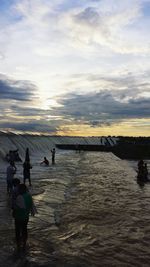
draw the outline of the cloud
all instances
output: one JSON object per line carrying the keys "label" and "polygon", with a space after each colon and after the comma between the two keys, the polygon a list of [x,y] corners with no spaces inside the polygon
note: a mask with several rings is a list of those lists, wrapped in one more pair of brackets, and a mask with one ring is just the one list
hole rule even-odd
{"label": "cloud", "polygon": [[149,105],[150,107],[150,98],[138,96],[139,91],[134,90],[134,94],[130,94],[128,90],[114,90],[112,91],[109,90],[105,91],[101,91],[96,93],[80,94],[74,93],[66,95],[57,101],[62,105],[56,109],[53,109],[53,114],[64,117],[73,122],[73,121],[77,123],[82,122],[83,124],[87,124],[91,125],[95,127],[99,125],[113,124],[125,120],[136,118],[140,119],[141,118],[150,118]]}
{"label": "cloud", "polygon": [[[0,90],[3,100],[0,104],[1,112],[1,117],[0,128],[2,129],[7,127],[12,130],[33,131],[45,132],[48,131],[59,132],[59,129],[64,125],[71,127],[74,125],[88,125],[95,128],[100,127],[109,126],[133,119],[137,119],[150,118],[149,108],[150,104],[150,98],[149,89],[150,85],[148,81],[149,74],[148,72],[143,75],[135,77],[131,72],[122,77],[113,75],[108,77],[98,74],[88,74],[73,75],[73,79],[77,80],[81,84],[86,80],[90,82],[90,86],[94,88],[97,83],[97,91],[93,90],[80,93],[77,90],[61,95],[55,99],[57,105],[45,109],[34,104],[34,101],[40,101],[35,94],[37,89],[32,82],[12,80],[5,76],[1,75],[0,85],[1,84]],[[51,103],[51,99],[47,99],[48,103]]]}
{"label": "cloud", "polygon": [[[117,0],[101,1],[84,1],[80,5],[78,0],[76,4],[69,4],[69,1],[50,1],[46,0],[42,1],[36,0],[23,0],[17,2],[12,8],[14,15],[20,18],[18,20],[14,20],[13,26],[6,27],[3,32],[12,33],[9,38],[13,40],[23,37],[25,43],[28,47],[28,51],[33,52],[41,56],[50,56],[54,55],[54,52],[63,55],[73,52],[73,50],[77,50],[78,52],[83,49],[83,45],[88,50],[98,50],[102,47],[116,53],[128,54],[129,53],[149,53],[150,49],[149,45],[148,28],[142,16],[143,14],[143,6],[141,1],[129,1],[121,2]],[[141,26],[145,33],[146,34],[141,34]]]}
{"label": "cloud", "polygon": [[50,132],[56,133],[57,129],[62,123],[60,119],[55,116],[51,116],[50,109],[42,109],[42,107],[38,107],[37,102],[40,103],[40,99],[38,97],[37,92],[37,88],[34,84],[29,81],[17,80],[11,79],[6,76],[1,74],[0,77],[0,92],[1,98],[0,107],[1,111],[0,118],[0,128],[3,130],[17,131],[36,132],[47,132],[52,133]]}
{"label": "cloud", "polygon": [[57,98],[58,106],[50,109],[44,110],[39,108],[29,107],[25,107],[18,105],[10,105],[8,110],[6,110],[6,106],[2,109],[3,111],[0,124],[0,129],[5,129],[30,132],[47,132],[55,134],[59,133],[59,129],[64,126],[69,127],[74,127],[74,125],[87,125],[92,128],[105,127],[122,123],[132,119],[137,119],[150,118],[149,108],[150,104],[150,97],[146,97],[140,96],[138,88],[137,90],[131,91],[131,93],[127,90],[112,90],[114,91],[107,90],[93,93],[81,94],[75,93],[71,93],[61,96]]}
{"label": "cloud", "polygon": [[[118,1],[109,1],[109,6],[107,1],[101,1],[100,4],[93,6],[95,7],[90,6],[85,8],[80,11],[73,11],[72,14],[67,14],[66,16],[70,16],[68,27],[72,28],[71,34],[73,38],[77,40],[81,43],[90,47],[94,46],[96,50],[96,45],[98,45],[97,49],[101,47],[101,46],[111,50],[112,52],[124,54],[137,53],[149,53],[150,49],[149,42],[149,37],[146,35],[140,34],[142,25],[142,6],[139,0],[132,3],[126,0],[126,3]],[[143,24],[145,25],[145,30],[148,34],[148,29],[146,25],[143,20]],[[137,22],[139,29],[135,26]],[[138,22],[141,21],[141,24]]]}
{"label": "cloud", "polygon": [[32,82],[26,81],[17,81],[10,79],[7,77],[3,75],[0,75],[0,91],[1,99],[9,100],[24,101],[32,101],[34,97],[35,99],[36,86],[31,83]]}
{"label": "cloud", "polygon": [[51,125],[46,124],[41,121],[35,122],[37,121],[28,121],[26,122],[17,122],[19,123],[13,122],[4,122],[0,124],[1,128],[5,130],[6,129],[12,131],[29,132],[39,132],[44,133],[48,132],[49,134],[51,133],[55,133],[57,128]]}
{"label": "cloud", "polygon": [[[58,122],[62,124],[84,123],[95,127],[106,124],[108,125],[124,119],[148,117],[149,93],[149,74],[150,64],[148,58],[150,47],[148,8],[148,0],[125,1],[115,0],[84,0],[80,1],[64,0],[12,0],[0,10],[0,51],[1,73],[6,75],[0,75],[0,93],[1,99],[0,106],[2,115],[0,124],[14,120],[17,127],[23,126],[24,117],[32,129],[40,127],[40,123],[44,128],[51,122],[55,132],[59,128]],[[56,107],[48,106],[48,99],[55,100],[55,95],[58,102]],[[32,128],[33,121],[37,122]],[[43,119],[46,124],[41,124]]]}

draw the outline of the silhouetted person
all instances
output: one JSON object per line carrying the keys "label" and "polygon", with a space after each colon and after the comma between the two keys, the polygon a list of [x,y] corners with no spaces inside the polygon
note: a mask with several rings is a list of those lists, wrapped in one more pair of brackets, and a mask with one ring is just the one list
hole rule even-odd
{"label": "silhouetted person", "polygon": [[10,161],[10,156],[8,152],[5,157],[5,158],[9,163]]}
{"label": "silhouetted person", "polygon": [[148,181],[148,174],[147,163],[145,163],[143,167],[143,172],[144,180],[147,181]]}
{"label": "silhouetted person", "polygon": [[15,206],[15,202],[17,197],[19,193],[19,191],[20,179],[16,178],[14,178],[12,183],[13,185],[11,199],[12,204],[11,202],[11,207],[13,210]]}
{"label": "silhouetted person", "polygon": [[144,162],[141,158],[141,160],[139,160],[138,165],[138,178],[139,178],[143,179],[144,171]]}
{"label": "silhouetted person", "polygon": [[9,153],[6,154],[6,157],[5,157],[8,162],[13,161],[22,161],[19,155],[18,150],[18,149],[14,150],[9,150]]}
{"label": "silhouetted person", "polygon": [[32,209],[33,202],[32,197],[28,191],[27,192],[27,188],[25,184],[20,184],[19,187],[19,192],[17,197],[15,203],[14,209],[13,216],[15,220],[15,230],[16,240],[18,251],[19,252],[21,248],[21,245],[23,245],[23,249],[25,249],[28,236],[27,227],[29,219],[29,215]]}
{"label": "silhouetted person", "polygon": [[141,170],[142,169],[144,165],[144,161],[142,159],[138,161],[138,170]]}
{"label": "silhouetted person", "polygon": [[7,168],[7,192],[10,194],[12,192],[13,182],[14,174],[16,173],[17,169],[15,165],[14,161],[10,161],[10,164]]}
{"label": "silhouetted person", "polygon": [[29,149],[30,148],[26,148],[25,161],[29,161],[30,162]]}
{"label": "silhouetted person", "polygon": [[52,164],[55,164],[55,155],[56,151],[54,147],[51,151],[52,155]]}
{"label": "silhouetted person", "polygon": [[30,170],[31,168],[32,170],[32,167],[30,163],[30,161],[25,161],[23,164],[23,181],[25,185],[27,179],[29,182],[30,187],[31,185]]}
{"label": "silhouetted person", "polygon": [[9,161],[15,161],[14,153],[11,149],[9,152]]}
{"label": "silhouetted person", "polygon": [[16,151],[15,152],[15,161],[22,161],[22,159],[20,158],[18,150]]}
{"label": "silhouetted person", "polygon": [[40,164],[42,164],[40,165],[45,164],[47,166],[49,166],[49,162],[45,156],[44,159]]}

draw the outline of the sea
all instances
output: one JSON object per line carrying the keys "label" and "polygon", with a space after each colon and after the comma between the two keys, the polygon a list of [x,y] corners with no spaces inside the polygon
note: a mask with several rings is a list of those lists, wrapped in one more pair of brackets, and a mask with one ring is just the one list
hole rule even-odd
{"label": "sea", "polygon": [[[6,169],[8,164],[1,160],[0,167],[0,266],[23,267],[104,267],[129,267],[133,266],[140,267],[150,267],[150,261],[150,183],[142,184],[137,184],[137,161],[132,161],[122,160],[111,153],[101,152],[91,152],[62,150],[56,149],[56,158],[54,166],[51,163],[51,155],[50,148],[46,150],[45,155],[42,149],[34,149],[30,147],[30,160],[33,167],[31,171],[32,187],[28,187],[33,197],[38,213],[34,217],[30,217],[28,228],[28,244],[27,251],[21,255],[17,255],[15,241],[14,222],[10,205],[10,198],[7,194],[6,189]],[[22,162],[16,162],[17,171],[15,177],[23,180],[22,169]],[[40,164],[44,155],[50,160],[50,165],[47,167]],[[147,164],[150,171],[150,160],[146,160]]]}

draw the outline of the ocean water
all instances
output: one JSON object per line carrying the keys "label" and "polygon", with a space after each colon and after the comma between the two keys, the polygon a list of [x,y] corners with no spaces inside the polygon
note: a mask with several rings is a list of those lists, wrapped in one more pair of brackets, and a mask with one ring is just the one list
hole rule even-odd
{"label": "ocean water", "polygon": [[[136,173],[136,162],[122,161],[111,153],[95,152],[84,152],[78,153],[74,151],[61,151],[57,150],[56,157],[56,164],[48,167],[41,166],[42,155],[39,153],[31,157],[33,168],[31,172],[32,182],[33,186],[30,190],[32,194],[38,210],[38,214],[34,217],[30,217],[29,230],[28,251],[21,257],[17,257],[15,252],[14,229],[14,223],[11,215],[10,202],[9,198],[6,193],[5,174],[6,170],[6,166],[1,163],[0,168],[0,237],[0,266],[4,266],[49,267],[90,267],[129,266],[146,267],[150,266],[150,251],[149,247],[150,239],[150,183],[141,186],[137,184]],[[22,163],[17,163],[17,172],[16,176],[22,180]]]}

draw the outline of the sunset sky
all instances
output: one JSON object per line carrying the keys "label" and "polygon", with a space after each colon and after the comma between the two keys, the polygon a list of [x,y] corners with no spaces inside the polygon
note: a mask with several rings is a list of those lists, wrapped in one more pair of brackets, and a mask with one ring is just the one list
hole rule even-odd
{"label": "sunset sky", "polygon": [[139,136],[150,136],[150,0],[21,0],[0,0],[0,111],[0,131],[26,132],[84,136],[120,135]]}

